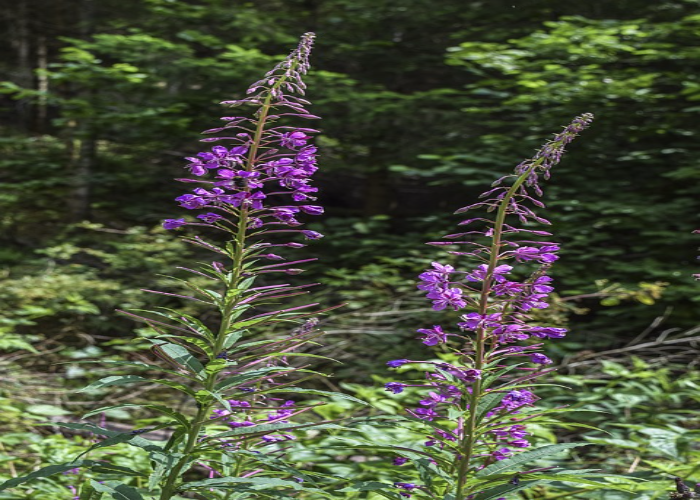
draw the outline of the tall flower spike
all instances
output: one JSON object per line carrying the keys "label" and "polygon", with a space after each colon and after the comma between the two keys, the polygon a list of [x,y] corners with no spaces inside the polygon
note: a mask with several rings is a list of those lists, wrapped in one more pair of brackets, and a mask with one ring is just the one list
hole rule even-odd
{"label": "tall flower spike", "polygon": [[[265,274],[295,275],[303,271],[298,265],[315,259],[288,261],[276,248],[305,246],[287,238],[294,235],[313,240],[323,236],[318,232],[301,229],[300,216],[323,214],[323,208],[313,203],[316,190],[310,183],[316,170],[316,148],[311,142],[316,130],[287,123],[319,118],[307,111],[302,77],[307,71],[314,34],[304,34],[297,49],[250,88],[243,99],[222,103],[231,106],[254,105],[257,109],[252,116],[223,116],[224,125],[204,132],[212,136],[201,141],[218,144],[187,159],[186,176],[176,179],[194,188],[175,199],[182,207],[196,215],[165,220],[163,226],[170,230],[194,226],[204,227],[227,235],[227,243],[219,245],[198,236],[186,236],[184,240],[214,254],[212,262],[183,270],[195,275],[193,281],[177,280],[191,290],[191,295],[145,290],[205,304],[217,311],[208,311],[202,320],[176,310],[166,309],[127,315],[145,323],[159,335],[151,339],[153,353],[173,368],[167,371],[181,381],[154,381],[194,399],[197,413],[189,417],[162,407],[152,407],[176,420],[171,424],[173,436],[164,450],[157,446],[151,463],[159,464],[149,484],[160,500],[167,500],[188,490],[196,491],[226,484],[261,481],[270,463],[281,463],[289,441],[295,438],[292,418],[314,407],[287,397],[305,367],[288,364],[287,356],[319,336],[314,318],[308,319],[317,303],[287,307],[276,305],[281,299],[305,294],[311,285],[256,284],[257,278]],[[301,326],[275,339],[254,337],[256,329],[270,330],[271,324],[300,322]],[[210,479],[187,484],[185,477],[196,476],[195,463],[207,470]],[[285,466],[289,481],[303,480],[305,473]],[[208,281],[206,288],[201,286],[202,277]]]}
{"label": "tall flower spike", "polygon": [[[200,319],[185,311],[163,307],[137,314],[121,312],[145,324],[157,335],[148,338],[155,356],[166,364],[123,361],[123,365],[145,370],[145,376],[110,376],[97,381],[85,389],[98,390],[114,385],[146,383],[177,393],[160,404],[126,404],[95,409],[86,418],[118,407],[143,407],[162,415],[167,422],[156,427],[170,429],[168,443],[150,441],[144,434],[151,429],[136,429],[122,433],[91,424],[65,423],[66,427],[86,429],[106,438],[82,454],[126,442],[149,452],[150,477],[139,482],[139,488],[114,480],[116,471],[128,478],[145,475],[123,467],[106,466],[102,460],[74,460],[67,464],[55,465],[0,484],[0,491],[36,478],[87,467],[97,474],[110,474],[105,482],[86,479],[79,493],[82,499],[98,490],[128,497],[168,500],[220,490],[216,498],[230,497],[233,488],[246,492],[252,483],[255,493],[277,499],[281,490],[304,490],[310,475],[283,461],[287,445],[298,427],[307,428],[315,423],[295,425],[292,418],[316,406],[285,397],[295,392],[300,376],[309,376],[305,365],[295,366],[286,360],[291,353],[304,359],[299,349],[321,335],[316,329],[314,305],[279,306],[280,299],[305,294],[309,285],[255,283],[262,274],[280,273],[291,276],[302,272],[298,265],[315,259],[288,261],[270,250],[287,247],[299,248],[305,245],[294,241],[268,239],[294,235],[314,240],[323,236],[314,231],[299,229],[298,215],[320,215],[324,209],[311,203],[316,190],[309,182],[316,169],[316,149],[310,142],[314,129],[282,124],[277,121],[319,118],[307,112],[302,76],[306,71],[314,34],[304,34],[297,49],[252,87],[244,99],[224,102],[231,105],[251,104],[258,108],[252,117],[224,116],[225,126],[205,131],[216,136],[202,140],[207,143],[226,141],[188,159],[188,176],[177,180],[198,186],[176,199],[182,207],[197,214],[196,221],[183,217],[165,220],[164,227],[171,230],[187,226],[203,226],[229,236],[222,246],[193,235],[184,240],[214,254],[213,261],[179,269],[194,275],[191,280],[174,279],[189,290],[189,295],[145,290],[209,306]],[[271,338],[273,324],[299,324],[287,334]],[[180,403],[170,408],[166,402],[191,400],[191,413]],[[165,374],[162,378],[148,378],[154,373]]]}
{"label": "tall flower spike", "polygon": [[[224,125],[203,132],[214,136],[201,140],[206,143],[225,143],[187,158],[188,176],[177,180],[197,187],[175,199],[182,207],[197,214],[194,222],[183,218],[164,220],[165,229],[177,229],[186,226],[205,226],[230,234],[230,241],[222,248],[197,236],[184,238],[188,242],[215,253],[218,260],[197,270],[185,269],[220,282],[223,288],[217,292],[191,287],[205,297],[189,297],[215,304],[219,308],[220,320],[217,332],[186,316],[176,321],[196,339],[179,339],[177,344],[202,353],[207,357],[197,411],[178,450],[183,458],[176,463],[164,484],[160,500],[168,499],[177,491],[181,491],[180,476],[188,467],[189,454],[202,449],[215,450],[214,458],[198,457],[200,463],[221,481],[233,470],[241,477],[256,477],[265,473],[265,460],[281,460],[287,447],[284,443],[296,437],[286,429],[293,425],[289,419],[313,408],[277,395],[293,384],[297,368],[288,365],[285,356],[318,336],[315,319],[310,319],[286,337],[262,343],[248,339],[249,329],[283,321],[293,321],[306,317],[311,304],[267,312],[252,312],[259,302],[272,303],[276,300],[307,293],[306,288],[313,285],[276,285],[254,286],[257,276],[270,273],[297,274],[303,271],[298,265],[315,259],[289,261],[271,250],[276,247],[304,247],[301,243],[268,239],[297,235],[310,240],[321,238],[321,233],[301,229],[300,215],[321,215],[324,209],[313,203],[316,190],[310,183],[316,170],[316,148],[311,142],[315,129],[289,125],[285,122],[319,118],[305,109],[309,102],[301,97],[306,89],[301,76],[307,73],[314,34],[308,33],[303,36],[297,49],[247,90],[246,98],[221,102],[234,108],[249,104],[258,108],[252,116],[224,116]],[[157,341],[154,352],[164,359],[172,361],[173,356]],[[230,429],[201,436],[203,429],[209,424]],[[151,326],[162,328],[147,317],[139,317]],[[224,463],[236,463],[235,468],[227,467]]]}
{"label": "tall flower spike", "polygon": [[231,136],[202,139],[207,143],[228,141],[229,147],[218,145],[187,159],[189,163],[186,168],[193,177],[181,178],[180,182],[201,184],[190,192],[175,198],[183,208],[204,212],[196,216],[200,221],[191,224],[183,218],[164,220],[165,229],[174,229],[190,224],[209,225],[237,235],[236,241],[245,236],[246,231],[260,234],[283,231],[300,233],[309,240],[323,237],[319,233],[294,229],[276,229],[284,226],[296,228],[302,224],[295,218],[301,213],[320,216],[323,212],[323,207],[310,204],[317,189],[309,184],[316,170],[316,147],[310,143],[311,137],[318,130],[275,124],[282,117],[317,119],[305,107],[309,102],[292,94],[304,95],[305,85],[301,79],[309,67],[308,58],[315,35],[307,33],[290,56],[248,89],[246,99],[223,101],[224,105],[237,106],[251,104],[260,107],[253,118],[238,116],[224,116],[225,126],[204,131],[208,135],[229,132]]}
{"label": "tall flower spike", "polygon": [[[535,417],[531,409],[538,399],[532,391],[532,381],[545,372],[541,368],[553,362],[540,351],[543,340],[563,338],[567,331],[563,328],[532,324],[527,312],[548,307],[547,297],[553,290],[548,270],[557,259],[558,244],[544,239],[552,235],[548,232],[531,228],[530,223],[549,224],[547,220],[536,214],[532,207],[542,208],[540,179],[549,177],[551,168],[560,161],[566,147],[592,120],[592,115],[584,114],[549,141],[531,159],[518,164],[514,173],[501,178],[482,197],[482,201],[457,210],[458,214],[477,210],[495,214],[491,219],[481,215],[461,221],[460,226],[475,225],[476,229],[444,236],[446,240],[429,244],[466,247],[448,253],[470,258],[476,263],[469,269],[459,270],[450,265],[437,262],[419,276],[418,288],[426,293],[435,311],[450,309],[461,312],[460,320],[450,327],[439,325],[418,329],[422,343],[430,346],[439,344],[451,352],[455,362],[426,362],[434,368],[428,372],[424,381],[410,384],[388,383],[385,390],[399,394],[405,386],[424,387],[426,394],[417,407],[406,409],[414,417],[439,424],[425,444],[434,464],[442,468],[442,477],[456,479],[443,481],[434,496],[466,500],[493,483],[482,483],[475,473],[493,463],[506,459],[530,445],[526,423]],[[391,368],[423,361],[395,360],[388,363]]]}

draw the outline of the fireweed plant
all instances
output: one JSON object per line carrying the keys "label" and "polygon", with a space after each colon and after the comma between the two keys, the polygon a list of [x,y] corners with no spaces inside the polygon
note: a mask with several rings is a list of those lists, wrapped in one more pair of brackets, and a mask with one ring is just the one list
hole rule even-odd
{"label": "fireweed plant", "polygon": [[[75,476],[74,499],[166,500],[190,498],[230,500],[248,498],[358,498],[373,494],[396,500],[416,494],[442,500],[496,500],[523,488],[554,481],[580,483],[597,488],[618,488],[589,471],[567,471],[553,468],[525,469],[526,463],[577,445],[561,444],[530,450],[528,424],[546,422],[553,410],[536,410],[536,380],[552,361],[540,351],[545,341],[564,337],[565,329],[532,324],[527,314],[547,306],[547,296],[553,289],[548,270],[557,257],[558,245],[543,239],[551,234],[527,227],[530,222],[548,223],[530,207],[543,207],[539,182],[560,159],[566,145],[591,122],[591,114],[579,117],[511,175],[501,178],[480,202],[457,211],[483,210],[494,215],[473,217],[460,224],[477,226],[475,230],[450,235],[433,245],[466,245],[466,250],[449,252],[474,261],[465,271],[438,262],[420,276],[420,286],[437,311],[448,309],[463,312],[458,324],[418,329],[424,345],[442,345],[452,353],[449,361],[393,360],[390,367],[413,366],[426,371],[425,379],[414,382],[390,382],[385,389],[398,394],[408,387],[424,396],[405,416],[347,419],[341,422],[303,420],[298,417],[317,406],[305,396],[350,396],[299,387],[300,382],[318,375],[306,364],[304,348],[322,335],[316,328],[317,303],[280,306],[280,300],[303,295],[309,286],[267,281],[268,277],[297,275],[301,264],[316,259],[286,260],[283,249],[305,246],[287,237],[322,238],[322,234],[301,228],[300,215],[321,215],[324,208],[314,204],[312,177],[316,170],[316,149],[310,141],[317,130],[286,124],[317,117],[307,112],[302,77],[307,71],[314,34],[306,34],[291,55],[248,89],[246,98],[222,103],[231,106],[252,105],[258,109],[250,116],[225,116],[223,126],[205,131],[204,143],[220,143],[188,159],[187,176],[178,180],[193,188],[175,200],[194,215],[164,220],[163,226],[169,230],[204,228],[208,234],[223,234],[226,242],[217,245],[199,236],[184,236],[184,240],[215,255],[212,261],[181,269],[190,279],[172,278],[189,293],[152,292],[195,302],[208,310],[201,318],[172,308],[123,312],[151,329],[152,352],[163,362],[99,361],[142,371],[143,375],[111,375],[90,385],[87,391],[138,383],[154,384],[194,403],[192,412],[184,412],[166,403],[129,403],[95,409],[85,418],[120,408],[142,408],[162,416],[164,423],[124,433],[108,429],[104,424],[72,423],[51,424],[95,435],[95,443],[68,464],[52,465],[0,485],[0,491],[55,474]],[[347,486],[332,493],[323,489],[329,477],[291,464],[286,455],[297,432],[312,428],[348,429],[349,422],[386,426],[425,425],[430,433],[424,447],[391,446],[398,480],[394,484],[343,478]],[[152,468],[145,472],[91,457],[99,451],[122,443],[144,450]],[[410,465],[417,469],[420,483],[400,478]],[[153,429],[167,433],[167,442],[147,439]],[[278,333],[283,326],[288,333],[269,335],[273,325]]]}
{"label": "fireweed plant", "polygon": [[[283,458],[296,429],[334,424],[293,421],[316,405],[302,400],[309,393],[318,396],[326,392],[296,387],[301,380],[317,375],[303,363],[291,363],[291,356],[310,356],[298,351],[318,337],[315,303],[277,309],[280,299],[302,295],[310,285],[257,283],[262,275],[293,276],[303,271],[298,266],[313,259],[289,261],[277,251],[305,246],[287,238],[300,236],[310,241],[323,237],[320,233],[300,228],[299,214],[322,215],[323,208],[313,204],[316,188],[309,182],[316,171],[316,148],[310,142],[315,130],[285,124],[289,121],[319,118],[307,112],[302,75],[306,73],[314,35],[309,32],[290,56],[248,89],[245,99],[222,102],[231,106],[251,105],[258,108],[253,117],[223,116],[224,125],[204,132],[213,136],[204,143],[224,143],[187,159],[188,177],[177,179],[194,189],[176,198],[179,205],[197,215],[164,220],[164,228],[199,227],[223,234],[228,240],[221,246],[197,236],[184,236],[185,241],[214,253],[214,260],[194,268],[179,268],[197,279],[178,279],[192,294],[187,295],[147,290],[194,301],[218,312],[216,320],[206,322],[177,310],[162,308],[150,311],[124,312],[129,316],[148,325],[158,335],[150,339],[153,353],[169,366],[124,361],[117,364],[166,375],[157,379],[133,375],[112,375],[90,385],[87,390],[134,383],[152,383],[185,395],[197,405],[194,417],[162,404],[128,404],[100,408],[87,414],[86,418],[115,408],[142,407],[165,416],[168,422],[154,428],[167,428],[172,435],[164,445],[139,435],[155,429],[137,429],[130,433],[113,432],[95,424],[60,424],[105,437],[85,453],[124,442],[147,451],[153,468],[150,474],[110,465],[99,460],[81,460],[50,467],[0,485],[1,490],[46,475],[88,469],[107,478],[103,481],[85,480],[76,499],[90,500],[107,496],[128,500],[186,498],[288,498],[289,491],[314,491],[314,477],[287,464]],[[270,339],[254,333],[278,324],[289,323],[288,335]]]}
{"label": "fireweed plant", "polygon": [[404,366],[426,371],[423,381],[386,383],[386,390],[398,394],[410,387],[424,395],[417,405],[406,409],[409,415],[428,424],[432,430],[422,450],[397,449],[394,464],[401,467],[416,466],[423,482],[396,482],[395,486],[402,497],[409,497],[416,493],[447,500],[472,500],[503,499],[505,495],[533,485],[554,481],[565,481],[596,485],[601,475],[548,468],[528,470],[523,467],[528,462],[579,445],[575,444],[548,445],[532,451],[527,423],[543,423],[559,410],[536,410],[536,379],[547,372],[552,361],[541,351],[545,344],[565,336],[567,329],[533,324],[529,316],[533,311],[548,307],[547,297],[553,290],[549,269],[557,259],[558,244],[546,240],[552,233],[531,228],[531,224],[550,224],[536,213],[532,207],[543,208],[540,180],[549,178],[551,168],[559,162],[567,145],[590,124],[593,116],[586,113],[576,119],[537,152],[533,158],[518,164],[514,173],[497,180],[490,190],[481,195],[482,201],[457,210],[458,214],[469,213],[471,217],[458,224],[476,229],[445,236],[443,241],[428,243],[453,248],[449,253],[473,262],[463,269],[436,262],[420,276],[419,289],[425,291],[434,311],[451,310],[460,312],[459,321],[449,326],[438,324],[418,330],[422,343],[428,346],[442,345],[450,354],[450,362],[398,359],[386,363],[393,368]]}

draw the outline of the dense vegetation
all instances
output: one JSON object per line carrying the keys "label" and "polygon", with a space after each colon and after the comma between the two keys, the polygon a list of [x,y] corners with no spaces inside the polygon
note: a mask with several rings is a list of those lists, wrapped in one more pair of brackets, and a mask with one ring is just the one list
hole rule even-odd
{"label": "dense vegetation", "polygon": [[[614,436],[590,438],[601,447],[585,456],[624,471],[668,472],[697,479],[698,470],[678,464],[698,462],[689,432],[697,428],[697,376],[691,339],[697,322],[696,247],[699,209],[700,13],[699,0],[592,2],[500,1],[258,0],[254,2],[210,0],[28,0],[3,7],[0,74],[0,129],[0,349],[5,350],[0,367],[9,383],[0,398],[7,414],[28,412],[30,421],[92,404],[55,395],[92,374],[82,365],[56,364],[70,359],[109,356],[121,350],[144,356],[128,339],[145,331],[113,310],[174,304],[138,290],[163,285],[158,275],[200,255],[161,228],[161,219],[180,216],[171,200],[181,192],[170,179],[183,175],[184,158],[197,151],[198,131],[216,126],[220,100],[241,98],[243,90],[293,46],[302,32],[315,31],[318,37],[308,81],[314,113],[323,116],[318,195],[327,215],[308,226],[328,235],[312,248],[322,261],[308,272],[323,285],[323,302],[348,304],[323,323],[329,333],[324,354],[344,361],[333,382],[396,413],[383,391],[367,388],[386,377],[383,361],[409,355],[418,320],[431,317],[415,290],[415,276],[429,264],[434,250],[421,244],[449,232],[456,221],[441,216],[467,203],[534,149],[557,126],[586,111],[598,117],[585,139],[575,144],[549,184],[546,201],[562,253],[554,272],[560,300],[546,312],[547,321],[572,327],[573,333],[553,354],[569,371],[562,381],[581,390],[581,399],[612,413],[620,426],[608,429]],[[43,440],[12,418],[1,446],[11,449],[31,435],[31,453],[19,461],[71,453],[57,436]],[[589,415],[580,418],[603,427],[607,419]],[[41,374],[61,375],[48,387]],[[641,405],[645,409],[633,419],[628,408]]]}

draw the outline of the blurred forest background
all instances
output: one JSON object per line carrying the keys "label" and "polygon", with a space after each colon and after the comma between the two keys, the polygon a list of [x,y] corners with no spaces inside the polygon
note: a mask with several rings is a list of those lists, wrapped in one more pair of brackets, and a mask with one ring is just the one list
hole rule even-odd
{"label": "blurred forest background", "polygon": [[321,259],[309,279],[323,283],[322,301],[348,304],[329,327],[338,355],[359,354],[361,364],[413,337],[418,323],[404,311],[427,306],[414,293],[414,279],[436,253],[423,243],[451,231],[458,220],[448,214],[469,202],[576,115],[589,111],[596,115],[595,125],[578,140],[547,186],[548,216],[564,251],[554,270],[562,302],[549,312],[557,322],[571,322],[574,330],[562,354],[624,345],[648,328],[682,330],[697,325],[698,294],[691,276],[696,267],[700,167],[700,3],[696,0],[591,2],[424,0],[255,0],[22,0],[2,7],[0,150],[0,344],[9,349],[34,344],[77,347],[132,337],[135,325],[114,315],[114,308],[138,307],[159,300],[137,291],[197,255],[160,227],[160,220],[185,215],[173,200],[183,189],[171,179],[182,175],[186,157],[201,150],[199,131],[213,127],[226,112],[217,102],[235,98],[293,47],[302,33],[313,30],[318,36],[308,82],[314,112],[322,116],[320,202],[328,210],[322,222],[310,226],[328,235],[310,251]]}
{"label": "blurred forest background", "polygon": [[[700,0],[635,0],[568,2],[545,0],[20,0],[2,4],[0,43],[0,323],[0,373],[7,384],[0,392],[0,407],[16,432],[27,414],[38,420],[72,411],[62,386],[95,374],[85,366],[58,362],[139,352],[130,339],[149,333],[114,310],[177,304],[170,298],[143,293],[139,289],[171,286],[160,276],[198,259],[198,253],[160,226],[162,219],[187,216],[173,200],[184,188],[171,179],[183,175],[186,157],[206,149],[198,132],[217,126],[219,117],[230,113],[218,101],[240,98],[247,87],[292,50],[303,32],[317,32],[307,95],[321,121],[319,189],[326,215],[307,226],[327,236],[303,251],[321,259],[307,273],[307,282],[320,282],[319,300],[325,305],[347,304],[321,323],[327,331],[325,353],[342,361],[333,383],[379,401],[385,360],[425,352],[414,331],[433,324],[435,316],[415,288],[415,278],[439,253],[424,244],[452,231],[459,219],[449,214],[470,202],[577,115],[591,111],[597,120],[574,144],[545,187],[546,215],[563,250],[554,270],[559,298],[538,320],[573,330],[548,353],[569,370],[565,383],[578,389],[578,397],[614,415],[590,416],[592,425],[627,421],[628,429],[613,436],[626,451],[616,455],[617,465],[630,473],[643,457],[697,465],[699,452],[686,433],[700,427],[698,353],[697,251],[700,204]],[[23,443],[29,434],[4,434],[5,447]],[[35,439],[30,457],[50,455]],[[375,394],[361,391],[378,382]],[[561,390],[551,394],[565,405]]]}

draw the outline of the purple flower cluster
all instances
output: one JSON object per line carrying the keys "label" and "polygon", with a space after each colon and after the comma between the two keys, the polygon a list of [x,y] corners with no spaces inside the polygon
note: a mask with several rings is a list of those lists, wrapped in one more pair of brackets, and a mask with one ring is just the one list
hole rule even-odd
{"label": "purple flower cluster", "polygon": [[[290,422],[286,419],[295,413],[295,402],[291,400],[287,400],[273,408],[262,406],[252,406],[250,401],[234,400],[227,400],[231,409],[214,409],[212,419],[217,419],[222,421],[232,428],[249,427],[265,424],[285,424]],[[293,435],[282,433],[269,433],[261,436],[261,444],[267,444],[292,440],[296,439]],[[234,444],[224,440],[225,446],[234,446]]]}
{"label": "purple flower cluster", "polygon": [[415,484],[411,483],[397,482],[393,485],[400,490],[399,494],[404,497],[409,498],[412,496],[412,491],[419,487]]}
{"label": "purple flower cluster", "polygon": [[[477,263],[467,270],[457,270],[453,265],[437,262],[419,276],[418,289],[425,291],[434,311],[453,310],[461,314],[451,329],[440,325],[418,329],[422,343],[429,346],[439,345],[455,354],[460,363],[425,362],[402,359],[387,362],[393,368],[412,363],[429,364],[434,368],[427,372],[425,383],[387,382],[385,389],[398,395],[408,386],[425,388],[426,393],[416,407],[406,409],[412,416],[428,421],[440,420],[443,428],[452,420],[452,430],[435,430],[426,445],[452,450],[460,474],[512,456],[515,450],[528,447],[525,407],[532,406],[538,399],[527,387],[527,383],[542,373],[542,368],[553,361],[539,351],[543,340],[563,338],[567,333],[564,327],[534,325],[528,314],[535,310],[548,308],[553,279],[546,274],[558,257],[559,245],[545,239],[552,235],[545,231],[530,228],[530,223],[549,224],[547,220],[537,215],[530,206],[545,207],[538,198],[543,195],[538,183],[540,176],[548,179],[551,167],[560,160],[565,146],[591,122],[592,115],[584,115],[575,120],[552,140],[545,144],[533,158],[518,165],[514,174],[499,179],[490,190],[482,195],[483,201],[460,209],[457,214],[479,209],[494,213],[493,219],[480,217],[463,220],[460,225],[477,225],[474,230],[447,235],[444,241],[429,244],[451,246],[450,255],[472,258]],[[475,435],[476,420],[469,416],[481,399],[497,393],[502,399],[484,415],[485,432]],[[512,375],[495,383],[481,384],[486,376],[509,365],[509,359],[525,357],[528,362],[511,370]],[[479,462],[469,466],[473,457],[481,457]],[[466,249],[451,249],[458,245]]]}
{"label": "purple flower cluster", "polygon": [[309,239],[317,239],[323,236],[315,231],[278,228],[301,226],[296,218],[298,214],[321,215],[324,208],[311,204],[318,189],[310,184],[312,177],[317,170],[316,159],[317,148],[309,143],[316,129],[275,124],[280,118],[317,119],[305,109],[309,102],[292,94],[304,94],[305,86],[301,77],[308,69],[308,57],[313,41],[313,34],[303,36],[299,46],[289,57],[248,89],[246,99],[221,102],[233,106],[251,104],[261,108],[254,118],[239,116],[223,116],[224,126],[204,131],[205,135],[227,132],[226,136],[207,138],[203,142],[229,141],[229,146],[217,145],[208,150],[186,158],[189,163],[185,168],[192,177],[177,179],[182,182],[199,184],[192,191],[174,199],[186,210],[207,210],[197,216],[198,222],[188,222],[185,218],[167,219],[162,223],[165,229],[175,229],[189,224],[206,225],[233,232],[237,227],[237,221],[243,213],[249,230],[262,229],[265,233],[298,231]]}

